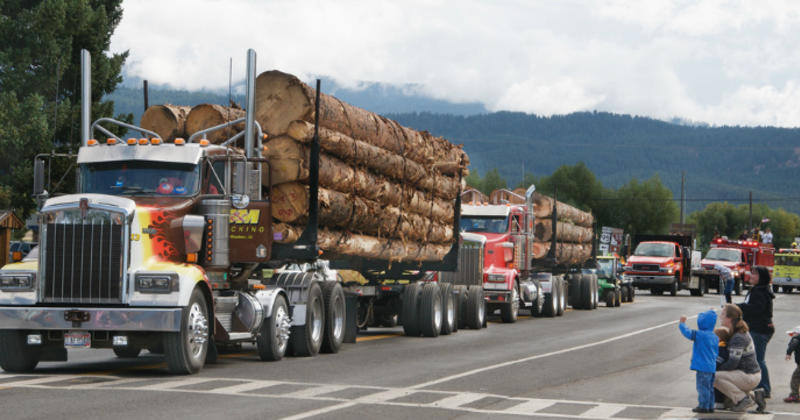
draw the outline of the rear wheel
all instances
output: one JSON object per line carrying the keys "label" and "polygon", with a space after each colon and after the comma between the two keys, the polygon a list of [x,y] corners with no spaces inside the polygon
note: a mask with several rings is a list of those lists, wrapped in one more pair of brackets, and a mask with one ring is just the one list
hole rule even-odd
{"label": "rear wheel", "polygon": [[479,329],[484,326],[485,316],[485,302],[482,287],[477,286],[473,286],[468,289],[467,297],[468,295],[466,325],[470,328],[475,329]]}
{"label": "rear wheel", "polygon": [[789,286],[783,286],[782,289],[783,293],[790,294],[792,293],[793,289],[793,287]]}
{"label": "rear wheel", "polygon": [[27,346],[27,336],[24,331],[14,330],[0,330],[0,367],[7,372],[15,373],[30,372],[35,368],[39,361],[40,350],[36,347]]}
{"label": "rear wheel", "polygon": [[615,289],[614,293],[615,299],[614,306],[616,307],[620,307],[622,302],[622,293],[621,289]]}
{"label": "rear wheel", "polygon": [[778,293],[780,286],[776,285],[772,285],[772,289],[773,293]]}
{"label": "rear wheel", "polygon": [[663,289],[655,287],[653,287],[650,289],[651,295],[656,295],[658,296],[663,295],[664,291]]}
{"label": "rear wheel", "polygon": [[324,282],[322,291],[325,308],[325,324],[323,339],[321,346],[321,351],[325,353],[337,353],[339,350],[343,341],[345,328],[345,297],[341,285],[337,282]]}
{"label": "rear wheel", "polygon": [[189,374],[198,372],[204,365],[209,344],[208,309],[202,293],[198,288],[193,290],[188,306],[183,311],[180,332],[164,334],[164,341],[165,358],[170,372],[178,374]]}
{"label": "rear wheel", "polygon": [[628,288],[629,292],[629,302],[634,302],[636,293],[635,290],[635,288],[631,285],[627,285],[626,287]]}
{"label": "rear wheel", "polygon": [[442,299],[439,286],[435,283],[429,283],[424,285],[422,292],[420,306],[420,331],[424,337],[437,337],[440,332],[442,324]]}
{"label": "rear wheel", "polygon": [[567,287],[563,278],[558,276],[557,280],[559,287],[558,286],[559,291],[558,308],[557,316],[561,316],[565,313],[567,303],[566,302]]}
{"label": "rear wheel", "polygon": [[594,304],[594,299],[592,295],[594,291],[590,277],[586,275],[582,275],[579,277],[580,287],[580,309],[591,310]]}
{"label": "rear wheel", "polygon": [[448,283],[441,283],[440,285],[442,302],[443,317],[440,331],[442,335],[448,335],[457,330],[456,302],[454,297],[452,284]]}
{"label": "rear wheel", "polygon": [[738,278],[735,279],[734,291],[736,295],[741,295],[743,288],[743,286],[741,280]]}
{"label": "rear wheel", "polygon": [[274,361],[281,360],[286,353],[289,341],[291,327],[288,312],[288,306],[284,297],[279,294],[273,304],[269,318],[265,319],[260,329],[256,342],[260,359],[264,361]]}
{"label": "rear wheel", "polygon": [[419,304],[422,288],[417,282],[406,286],[403,296],[402,309],[401,315],[404,333],[408,336],[419,336],[420,334],[418,311]]}
{"label": "rear wheel", "polygon": [[501,307],[501,318],[504,323],[514,323],[518,319],[519,303],[518,285],[516,279],[512,284],[512,286],[509,301],[504,303]]}
{"label": "rear wheel", "polygon": [[544,304],[542,310],[542,315],[549,317],[553,317],[557,316],[558,311],[558,307],[560,299],[559,294],[559,288],[557,282],[554,277],[551,281],[551,291],[549,294],[545,294]]}
{"label": "rear wheel", "polygon": [[613,290],[607,290],[605,291],[604,300],[607,308],[608,307],[613,307],[615,302],[614,303],[615,299],[614,295]]}
{"label": "rear wheel", "polygon": [[319,283],[314,282],[309,289],[306,307],[305,325],[291,327],[290,343],[293,355],[303,357],[313,356],[318,354],[322,344],[325,325],[325,307],[322,292]]}
{"label": "rear wheel", "polygon": [[467,286],[459,285],[454,288],[458,293],[456,303],[458,310],[457,324],[459,329],[467,328],[468,299],[468,291]]}

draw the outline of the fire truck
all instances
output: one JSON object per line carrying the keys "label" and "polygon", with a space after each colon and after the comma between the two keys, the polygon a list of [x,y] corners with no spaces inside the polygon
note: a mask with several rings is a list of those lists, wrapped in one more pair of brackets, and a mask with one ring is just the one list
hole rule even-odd
{"label": "fire truck", "polygon": [[660,295],[667,291],[675,297],[680,289],[688,289],[693,296],[702,296],[707,290],[707,286],[700,277],[696,275],[696,270],[700,269],[701,252],[693,250],[693,238],[689,235],[638,235],[634,238],[635,250],[624,265],[625,278],[633,281],[634,286],[641,289],[649,289],[652,295]]}
{"label": "fire truck", "polygon": [[697,272],[709,287],[716,288],[719,294],[725,287],[719,283],[719,272],[712,267],[717,263],[730,269],[734,276],[734,291],[738,296],[748,284],[751,277],[757,275],[755,266],[765,266],[771,271],[773,267],[775,250],[772,244],[764,244],[758,241],[742,240],[730,240],[726,238],[716,238],[711,242],[709,251],[701,262],[702,268]]}
{"label": "fire truck", "polygon": [[[67,361],[67,348],[111,348],[120,357],[135,357],[143,350],[164,355],[170,373],[193,374],[216,359],[216,346],[255,343],[261,360],[279,360],[286,354],[309,357],[321,352],[336,353],[344,341],[355,341],[359,305],[383,296],[394,314],[404,313],[404,326],[414,326],[417,335],[437,335],[444,326],[452,324],[455,294],[451,288],[417,282],[428,270],[455,270],[459,246],[455,242],[442,260],[419,263],[379,260],[356,256],[330,255],[330,269],[350,269],[365,273],[371,283],[349,293],[320,259],[328,257],[318,244],[320,144],[316,126],[310,152],[309,213],[302,235],[294,242],[283,244],[271,218],[271,183],[262,186],[262,172],[269,173],[269,161],[261,156],[263,134],[254,117],[256,52],[248,50],[246,117],[167,143],[155,132],[104,117],[90,124],[91,68],[89,52],[81,51],[81,142],[77,155],[39,154],[34,163],[34,194],[39,202],[40,245],[37,257],[0,268],[0,367],[9,372],[32,371],[40,361]],[[77,166],[76,193],[51,197],[45,189],[48,170],[57,157]],[[245,130],[220,144],[212,144],[201,135],[244,122]],[[101,124],[121,126],[150,138],[122,140]],[[383,290],[380,280],[406,274],[416,276],[405,286]],[[305,264],[303,268],[285,271],[267,278],[264,272],[290,263]],[[454,231],[459,227],[460,194],[454,206]],[[109,137],[102,143],[93,138],[97,131]]]}
{"label": "fire truck", "polygon": [[[562,315],[569,305],[581,309],[595,309],[598,302],[598,286],[597,275],[588,270],[595,269],[589,258],[576,264],[564,265],[555,262],[556,234],[552,234],[552,245],[546,259],[533,259],[534,233],[534,186],[530,186],[523,195],[507,190],[499,190],[507,199],[505,203],[483,204],[462,204],[460,230],[484,237],[482,283],[487,305],[487,314],[499,310],[502,322],[511,323],[516,322],[520,308],[529,310],[532,315],[553,317]],[[557,225],[558,211],[554,210],[552,216],[553,225]]]}
{"label": "fire truck", "polygon": [[780,287],[784,293],[790,293],[795,289],[800,289],[800,249],[791,248],[787,249],[781,249],[774,254],[773,284],[773,291],[777,292]]}

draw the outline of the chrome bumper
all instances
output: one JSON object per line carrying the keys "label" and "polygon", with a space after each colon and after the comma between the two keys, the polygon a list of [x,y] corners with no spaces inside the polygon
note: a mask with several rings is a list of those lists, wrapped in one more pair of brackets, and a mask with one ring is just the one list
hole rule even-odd
{"label": "chrome bumper", "polygon": [[626,275],[629,279],[633,280],[634,286],[638,287],[643,286],[651,286],[655,285],[660,286],[667,286],[671,285],[675,277],[673,276],[658,276],[636,275]]}
{"label": "chrome bumper", "polygon": [[793,278],[779,277],[774,277],[772,283],[776,286],[783,286],[800,287],[800,279]]}
{"label": "chrome bumper", "polygon": [[[161,332],[179,332],[181,327],[182,308],[76,308],[0,307],[0,329],[60,330],[81,330]],[[88,315],[88,320],[81,322],[74,322],[65,319],[66,312],[78,311]]]}

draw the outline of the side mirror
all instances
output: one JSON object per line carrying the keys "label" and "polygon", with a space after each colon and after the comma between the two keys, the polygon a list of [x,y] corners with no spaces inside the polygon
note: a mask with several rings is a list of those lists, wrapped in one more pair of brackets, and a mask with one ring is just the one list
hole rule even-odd
{"label": "side mirror", "polygon": [[34,163],[34,184],[33,195],[36,196],[42,195],[44,191],[44,185],[45,171],[44,160],[40,159],[36,159]]}

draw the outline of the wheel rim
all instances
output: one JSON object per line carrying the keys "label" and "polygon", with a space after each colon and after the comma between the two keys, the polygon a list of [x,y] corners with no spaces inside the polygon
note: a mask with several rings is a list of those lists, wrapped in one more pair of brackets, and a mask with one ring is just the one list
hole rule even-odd
{"label": "wheel rim", "polygon": [[344,326],[344,312],[343,305],[341,305],[341,298],[336,298],[334,304],[334,308],[333,313],[334,317],[333,322],[333,333],[335,338],[341,337],[343,332]]}
{"label": "wheel rim", "polygon": [[519,305],[518,292],[516,288],[516,283],[512,289],[511,300],[511,307],[512,317],[516,317],[517,313],[518,313]]}
{"label": "wheel rim", "polygon": [[306,321],[310,323],[312,329],[311,333],[311,337],[314,342],[317,342],[321,339],[323,327],[322,322],[322,315],[321,300],[316,300],[312,306],[311,310],[311,314],[310,320]]}
{"label": "wheel rim", "polygon": [[561,292],[564,291],[560,289],[559,292],[559,304],[558,311],[561,312],[562,308],[564,308],[566,305],[566,298],[565,293]]}
{"label": "wheel rim", "polygon": [[433,301],[434,308],[433,306],[433,316],[434,328],[437,332],[441,329],[442,319],[442,308],[441,299],[437,299]]}
{"label": "wheel rim", "polygon": [[187,346],[190,351],[190,356],[194,359],[199,359],[202,355],[205,345],[208,341],[208,322],[199,302],[192,303],[187,321]]}
{"label": "wheel rim", "polygon": [[479,323],[482,325],[485,318],[485,305],[481,295],[481,298],[478,303],[478,309]]}
{"label": "wheel rim", "polygon": [[285,307],[281,306],[277,310],[274,318],[275,328],[275,337],[279,352],[284,353],[289,342],[291,324]]}
{"label": "wheel rim", "polygon": [[452,293],[449,298],[446,299],[447,304],[446,313],[447,321],[447,325],[451,327],[455,324],[455,309],[454,300],[452,297]]}

